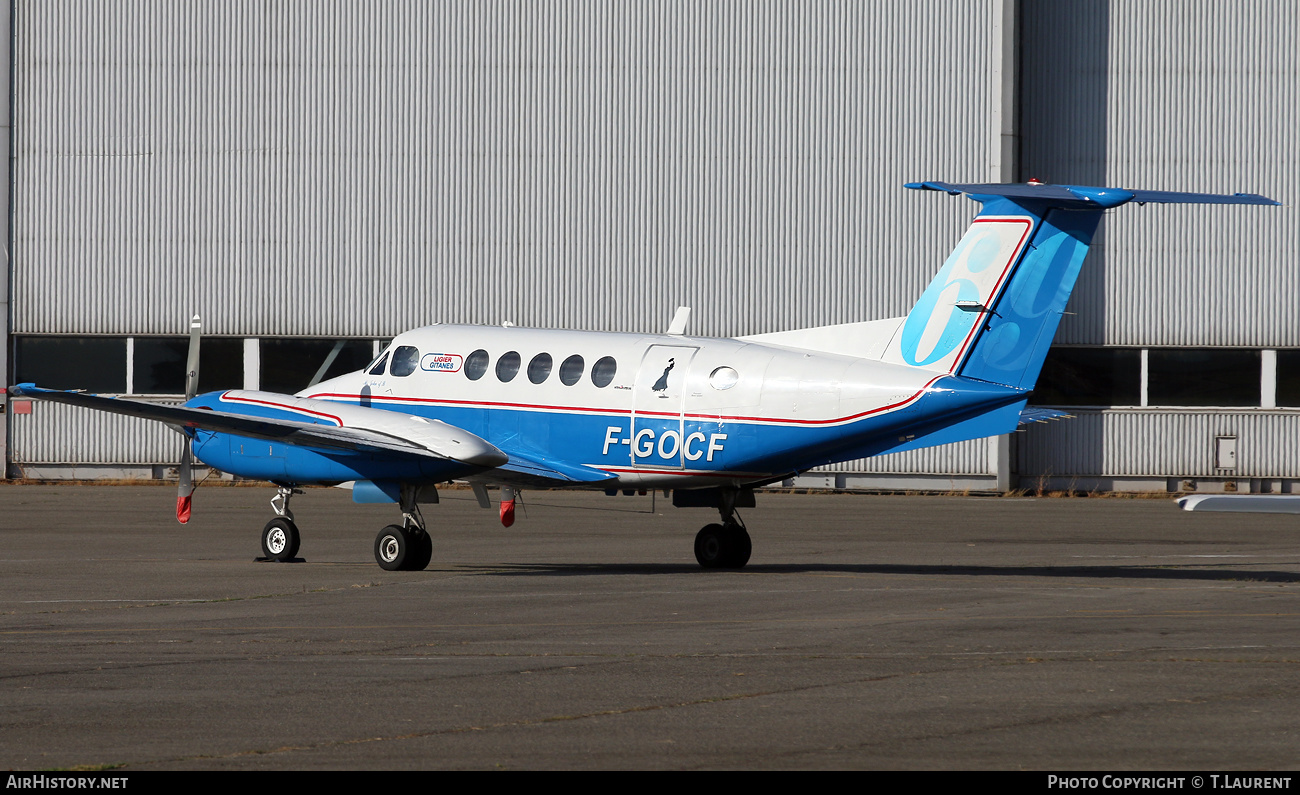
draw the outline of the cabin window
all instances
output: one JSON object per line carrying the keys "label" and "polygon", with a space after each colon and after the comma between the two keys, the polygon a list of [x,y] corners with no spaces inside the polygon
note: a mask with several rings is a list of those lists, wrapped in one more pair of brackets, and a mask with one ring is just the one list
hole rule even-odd
{"label": "cabin window", "polygon": [[489,355],[485,350],[479,349],[470,354],[465,361],[465,374],[468,379],[472,381],[478,380],[486,373],[489,360]]}
{"label": "cabin window", "polygon": [[718,390],[726,390],[735,386],[739,378],[737,371],[729,366],[722,366],[713,370],[709,377],[709,381],[712,387]]}
{"label": "cabin window", "polygon": [[594,385],[599,388],[603,388],[609,385],[612,381],[616,373],[617,367],[616,360],[612,357],[606,356],[598,360],[594,365],[591,372],[591,379]]}
{"label": "cabin window", "polygon": [[577,383],[581,379],[584,369],[584,361],[581,356],[576,354],[565,359],[560,368],[559,375],[560,381],[567,386],[571,386]]}
{"label": "cabin window", "polygon": [[520,355],[514,351],[510,351],[501,356],[496,365],[496,375],[501,382],[509,382],[517,375],[521,360]]}
{"label": "cabin window", "polygon": [[528,369],[528,378],[534,384],[542,384],[548,377],[551,372],[553,361],[551,355],[543,352],[536,355],[530,362]]}
{"label": "cabin window", "polygon": [[420,355],[418,349],[412,346],[400,346],[394,351],[390,372],[391,376],[403,377],[415,372],[419,365]]}

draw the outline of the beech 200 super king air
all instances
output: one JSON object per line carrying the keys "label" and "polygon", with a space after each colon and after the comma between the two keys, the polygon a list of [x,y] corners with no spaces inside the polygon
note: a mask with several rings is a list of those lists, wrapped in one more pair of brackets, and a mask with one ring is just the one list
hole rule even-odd
{"label": "beech 200 super king air", "polygon": [[398,502],[404,521],[381,530],[374,544],[375,560],[386,570],[423,570],[432,557],[432,545],[418,503],[437,503],[437,483],[468,480],[483,507],[490,507],[488,487],[501,487],[501,521],[512,524],[516,489],[541,487],[672,490],[674,505],[717,508],[721,519],[696,534],[695,556],[705,568],[741,568],[750,560],[751,540],[736,511],[754,504],[753,490],[824,464],[1011,432],[1034,412],[1025,407],[1103,211],[1131,203],[1278,204],[1257,194],[1218,195],[1030,184],[959,185],[924,181],[907,187],[968,195],[983,207],[907,317],[724,339],[687,336],[688,310],[681,309],[664,335],[436,325],[401,333],[366,369],[314,385],[296,395],[236,390],[197,395],[198,321],[192,327],[187,402],[176,407],[19,385],[14,394],[163,421],[184,434],[177,514],[182,523],[190,518],[190,453],[212,467],[237,476],[267,480],[279,487],[261,545],[267,558],[289,561],[299,552],[299,532],[287,504],[299,485],[352,483],[356,502]]}

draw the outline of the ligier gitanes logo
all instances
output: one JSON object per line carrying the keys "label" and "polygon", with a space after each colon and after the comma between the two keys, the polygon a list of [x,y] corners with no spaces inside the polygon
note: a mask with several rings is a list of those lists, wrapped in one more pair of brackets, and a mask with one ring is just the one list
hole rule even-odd
{"label": "ligier gitanes logo", "polygon": [[462,364],[462,357],[456,354],[434,353],[427,353],[421,359],[420,365],[423,370],[434,372],[447,372],[452,373],[460,371]]}

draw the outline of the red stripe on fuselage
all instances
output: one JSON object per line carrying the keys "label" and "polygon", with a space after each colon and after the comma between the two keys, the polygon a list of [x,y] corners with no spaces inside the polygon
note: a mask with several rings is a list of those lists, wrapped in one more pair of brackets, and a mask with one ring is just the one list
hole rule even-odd
{"label": "red stripe on fuselage", "polygon": [[227,392],[222,394],[221,400],[228,402],[239,402],[266,406],[287,411],[306,414],[331,420],[339,427],[343,427],[344,423],[338,416],[275,402],[241,397],[234,397]]}
{"label": "red stripe on fuselage", "polygon": [[489,408],[507,408],[622,416],[627,415],[667,417],[680,417],[721,422],[745,422],[813,426],[840,424],[903,407],[917,399],[943,375],[933,378],[914,394],[898,402],[855,414],[842,417],[821,420],[788,418],[773,418],[746,416],[725,416],[712,414],[664,412],[635,412],[631,409],[603,408],[498,402],[490,401],[474,401],[391,396],[382,397],[373,395],[364,396],[355,394],[331,393],[313,394],[310,399],[335,399],[380,401]]}

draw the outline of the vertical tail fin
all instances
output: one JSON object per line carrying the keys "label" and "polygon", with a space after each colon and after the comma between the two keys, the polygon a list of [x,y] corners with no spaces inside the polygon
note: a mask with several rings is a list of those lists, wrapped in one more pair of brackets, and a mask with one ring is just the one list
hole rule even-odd
{"label": "vertical tail fin", "polygon": [[964,193],[984,205],[969,229],[907,317],[891,343],[884,360],[1025,389],[1033,388],[1103,211],[1129,202],[1255,204],[1278,204],[1261,196],[1175,193],[1035,184],[967,185],[928,182],[908,184],[909,188],[945,191],[953,195]]}

